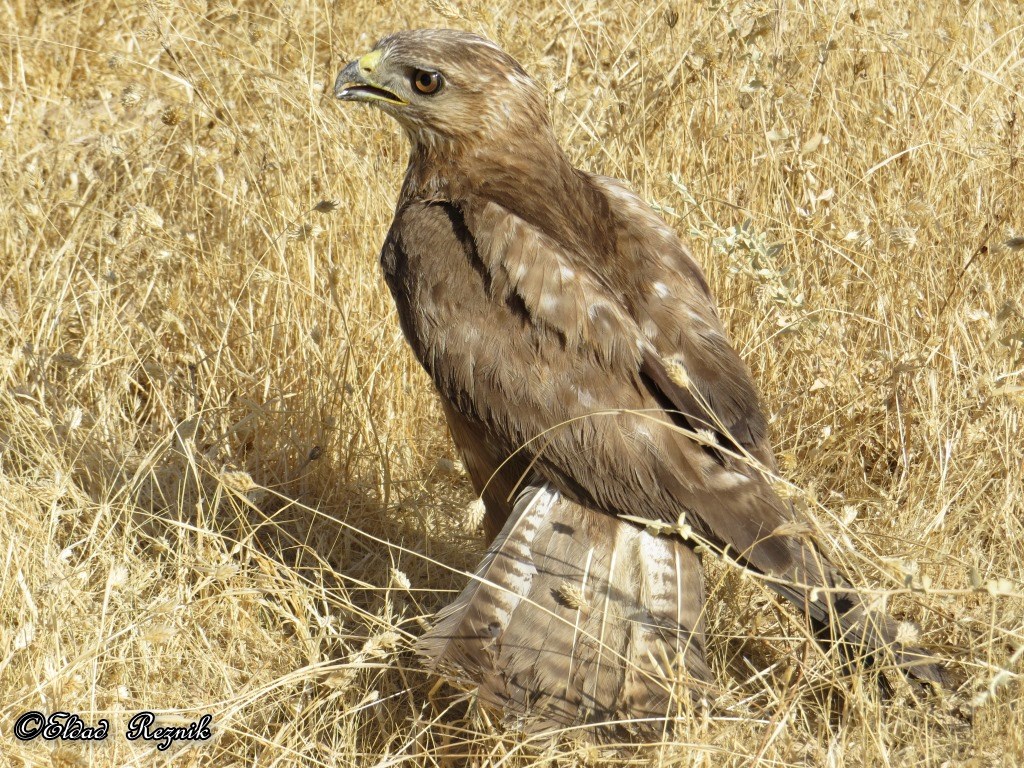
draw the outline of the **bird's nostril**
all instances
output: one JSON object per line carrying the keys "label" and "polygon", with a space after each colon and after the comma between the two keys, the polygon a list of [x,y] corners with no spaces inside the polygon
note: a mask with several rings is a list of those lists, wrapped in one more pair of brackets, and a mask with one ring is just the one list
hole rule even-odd
{"label": "bird's nostril", "polygon": [[359,71],[365,75],[373,73],[381,57],[381,51],[373,51],[361,57],[358,61]]}

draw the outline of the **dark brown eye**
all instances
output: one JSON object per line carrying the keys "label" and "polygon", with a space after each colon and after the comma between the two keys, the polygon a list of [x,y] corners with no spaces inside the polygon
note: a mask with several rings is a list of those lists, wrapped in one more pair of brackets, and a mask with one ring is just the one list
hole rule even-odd
{"label": "dark brown eye", "polygon": [[412,75],[413,86],[419,93],[428,95],[436,93],[441,87],[443,83],[443,79],[440,73],[432,71],[420,70],[415,70]]}

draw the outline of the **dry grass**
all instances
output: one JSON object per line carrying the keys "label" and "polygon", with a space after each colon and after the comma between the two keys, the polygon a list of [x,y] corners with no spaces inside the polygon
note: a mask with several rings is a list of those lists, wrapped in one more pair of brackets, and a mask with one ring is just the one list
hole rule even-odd
{"label": "dry grass", "polygon": [[[525,743],[447,687],[436,698],[408,648],[427,618],[461,586],[484,545],[465,517],[472,502],[426,379],[404,346],[376,261],[405,163],[405,141],[383,115],[334,103],[327,88],[341,64],[393,28],[447,24],[485,32],[509,49],[548,87],[557,131],[579,165],[627,179],[691,240],[764,394],[785,473],[835,541],[857,550],[868,582],[891,592],[895,612],[920,621],[926,638],[963,661],[973,726],[946,715],[952,703],[881,702],[867,676],[840,679],[759,587],[718,568],[711,605],[712,659],[748,717],[684,717],[673,739],[640,755],[664,765],[1015,765],[1024,759],[1021,664],[1024,635],[1024,240],[1024,102],[1022,5],[1014,2],[816,3],[459,2],[257,2],[40,3],[0,3],[0,506],[0,761],[8,764],[343,765],[576,765],[608,760],[584,745]],[[113,735],[96,748],[10,739],[12,719],[29,708],[110,718]],[[215,741],[167,754],[119,736],[128,714],[157,709],[169,723],[214,714]]]}

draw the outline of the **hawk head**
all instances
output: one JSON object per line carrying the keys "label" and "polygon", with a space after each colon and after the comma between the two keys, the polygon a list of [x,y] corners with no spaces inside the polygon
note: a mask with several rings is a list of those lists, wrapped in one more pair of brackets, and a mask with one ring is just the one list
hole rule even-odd
{"label": "hawk head", "polygon": [[576,170],[560,147],[549,119],[545,95],[515,60],[488,39],[466,32],[444,29],[425,29],[397,32],[381,39],[370,52],[348,64],[335,81],[335,96],[342,100],[372,103],[395,119],[404,129],[412,145],[407,171],[400,199],[444,199],[461,202],[496,203],[564,247],[583,253],[612,247],[611,212],[605,198],[586,175]]}
{"label": "hawk head", "polygon": [[422,29],[395,33],[381,39],[370,52],[349,63],[339,75],[335,84],[335,94],[338,99],[372,103],[398,121],[417,149],[467,149],[469,144],[500,142],[517,134],[536,136],[537,128],[549,125],[543,95],[532,80],[515,60],[487,39],[467,32],[444,29]]}

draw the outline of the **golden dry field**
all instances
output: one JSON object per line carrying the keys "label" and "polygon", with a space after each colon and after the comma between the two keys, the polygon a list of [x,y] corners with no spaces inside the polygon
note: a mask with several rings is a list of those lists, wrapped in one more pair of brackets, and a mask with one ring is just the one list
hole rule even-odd
{"label": "golden dry field", "polygon": [[[909,3],[584,0],[354,0],[334,3],[212,0],[2,0],[0,25],[0,765],[443,766],[1016,766],[1024,761],[1024,5],[1008,0]],[[961,694],[919,697],[895,675],[893,697],[884,700],[869,669],[846,675],[809,640],[802,621],[755,582],[723,565],[710,566],[709,659],[732,702],[723,712],[683,711],[663,742],[632,751],[598,749],[573,736],[527,740],[465,692],[424,673],[410,647],[434,612],[456,595],[485,549],[471,487],[456,459],[429,381],[405,346],[377,261],[406,163],[406,139],[378,110],[335,102],[330,87],[341,66],[391,29],[449,25],[487,34],[516,56],[546,89],[557,133],[578,166],[628,180],[689,241],[708,274],[726,323],[759,383],[790,494],[818,520],[825,541],[898,617],[919,622],[922,642],[956,663],[966,681]],[[109,719],[111,736],[98,744],[15,740],[12,723],[30,709]],[[211,713],[215,738],[162,751],[122,735],[129,716],[146,709],[177,725]]]}

